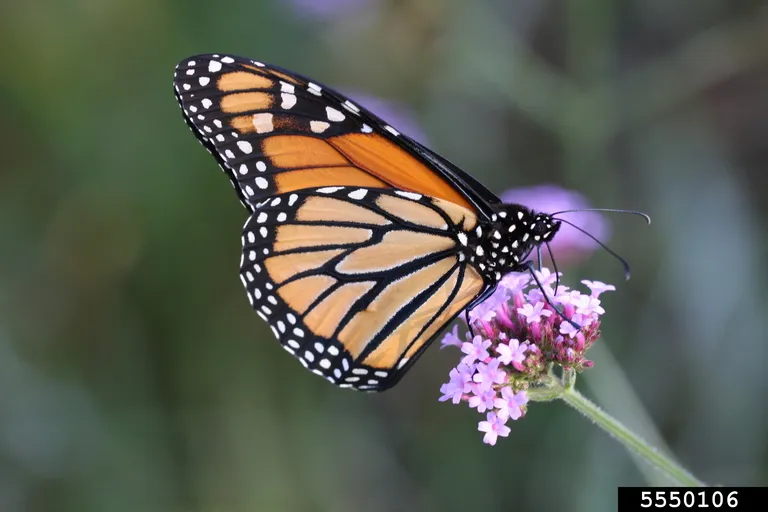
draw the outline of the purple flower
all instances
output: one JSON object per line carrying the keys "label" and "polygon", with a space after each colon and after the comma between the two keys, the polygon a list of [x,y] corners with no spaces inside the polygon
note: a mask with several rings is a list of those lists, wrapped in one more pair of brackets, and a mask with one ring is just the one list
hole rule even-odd
{"label": "purple flower", "polygon": [[459,326],[456,323],[451,331],[445,334],[445,335],[441,341],[441,350],[446,347],[450,346],[454,346],[461,347],[463,342],[458,334],[458,330]]}
{"label": "purple flower", "polygon": [[472,308],[468,314],[470,321],[474,323],[475,321],[480,320],[488,322],[497,316],[497,309],[499,306],[507,301],[508,297],[505,289],[501,287],[497,287],[493,294],[481,303]]}
{"label": "purple flower", "polygon": [[614,285],[609,285],[598,281],[582,280],[581,282],[590,288],[592,297],[598,297],[602,293],[609,291],[615,291],[616,289]]}
{"label": "purple flower", "polygon": [[517,339],[510,339],[508,343],[500,343],[496,348],[496,352],[500,354],[498,358],[501,363],[505,365],[512,365],[516,366],[521,363],[525,358],[525,353],[528,348],[528,344],[520,344]]}
{"label": "purple flower", "polygon": [[578,300],[572,302],[576,308],[576,312],[586,316],[597,315],[601,315],[606,311],[600,306],[601,302],[598,298],[590,296],[582,295]]}
{"label": "purple flower", "polygon": [[501,420],[494,412],[489,412],[487,415],[487,420],[478,423],[478,430],[485,433],[483,438],[483,442],[492,446],[496,444],[497,438],[498,436],[507,437],[511,429],[505,425],[505,421]]}
{"label": "purple flower", "polygon": [[499,370],[500,361],[497,359],[493,359],[488,363],[478,363],[476,372],[473,376],[473,381],[478,384],[477,389],[483,390],[490,389],[495,384],[501,384],[506,382],[506,374],[503,370]]}
{"label": "purple flower", "polygon": [[493,408],[496,402],[498,394],[496,390],[492,388],[481,390],[479,386],[474,386],[474,395],[469,398],[468,403],[469,407],[478,409],[479,414]]}
{"label": "purple flower", "polygon": [[512,272],[503,277],[499,284],[499,288],[503,288],[511,295],[521,293],[529,284],[531,280],[530,274],[526,272]]}
{"label": "purple flower", "polygon": [[289,0],[287,3],[291,5],[297,16],[301,18],[311,18],[320,21],[331,21],[358,13],[364,10],[378,9],[380,5],[380,0]]}
{"label": "purple flower", "polygon": [[516,312],[525,317],[528,323],[536,323],[540,322],[542,316],[547,317],[551,316],[554,312],[544,309],[546,305],[544,301],[540,301],[534,306],[529,303],[524,305],[522,308],[518,308]]}
{"label": "purple flower", "polygon": [[461,400],[464,393],[469,393],[471,390],[472,375],[475,370],[473,366],[469,366],[461,363],[449,373],[450,381],[440,387],[440,392],[444,394],[439,399],[439,401],[445,401],[451,399],[454,404],[458,404]]}
{"label": "purple flower", "polygon": [[[503,202],[521,204],[539,212],[552,213],[564,210],[589,208],[590,205],[584,196],[577,192],[552,185],[542,185],[532,187],[511,189],[499,195]],[[555,257],[558,262],[579,261],[599,247],[596,243],[573,227],[563,223],[550,245]],[[610,237],[609,225],[604,216],[597,212],[577,212],[558,215],[583,229],[604,242]]]}
{"label": "purple flower", "polygon": [[553,302],[558,304],[559,313],[544,301],[544,295],[538,285],[525,274],[510,274],[501,281],[497,292],[482,313],[470,320],[470,330],[479,334],[462,344],[456,327],[445,335],[443,345],[460,346],[463,356],[462,361],[450,372],[450,382],[441,386],[441,401],[451,400],[455,403],[464,402],[481,413],[489,411],[488,420],[480,423],[479,428],[486,433],[484,441],[494,445],[499,435],[506,436],[510,430],[504,426],[507,420],[521,418],[526,412],[528,397],[525,390],[548,382],[550,370],[556,366],[580,372],[594,364],[585,357],[586,352],[600,335],[600,318],[605,312],[597,295],[614,287],[607,284],[589,281],[583,283],[591,289],[591,295],[565,286],[558,287],[556,296],[551,286],[558,277],[548,270],[542,270],[537,276]]}
{"label": "purple flower", "polygon": [[548,268],[544,267],[540,270],[535,271],[537,277],[540,283],[544,288],[551,287],[551,285],[555,284],[557,280],[561,273],[555,273],[551,272]]}
{"label": "purple flower", "polygon": [[[581,331],[576,327],[569,322],[561,322],[559,332],[562,334],[572,338]],[[572,316],[571,320],[578,325],[584,327],[583,322],[582,316],[577,314]]]}
{"label": "purple flower", "polygon": [[577,290],[571,290],[569,291],[567,287],[562,287],[555,299],[559,303],[565,305],[572,304],[576,301],[578,301],[583,294]]}
{"label": "purple flower", "polygon": [[464,342],[461,347],[462,352],[467,355],[462,360],[462,362],[468,365],[473,363],[476,361],[483,361],[489,357],[490,355],[487,349],[492,345],[491,341],[484,339],[478,335],[473,338],[472,342]]}
{"label": "purple flower", "polygon": [[523,416],[523,412],[522,408],[528,401],[527,394],[523,391],[516,393],[509,387],[505,387],[501,389],[501,397],[494,400],[494,405],[498,410],[498,417],[503,420],[511,419],[516,420]]}

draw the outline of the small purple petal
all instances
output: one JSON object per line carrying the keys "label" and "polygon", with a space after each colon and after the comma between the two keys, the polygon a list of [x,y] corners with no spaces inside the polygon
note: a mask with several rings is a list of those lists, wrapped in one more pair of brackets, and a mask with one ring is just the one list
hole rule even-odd
{"label": "small purple petal", "polygon": [[506,289],[509,295],[513,295],[517,293],[521,293],[529,284],[531,280],[531,276],[527,272],[521,273],[513,272],[503,277],[499,284],[499,287]]}
{"label": "small purple petal", "polygon": [[496,352],[500,354],[498,358],[501,363],[505,365],[520,363],[525,359],[525,355],[524,355],[528,348],[527,344],[520,344],[517,339],[510,339],[508,344],[501,343],[496,348]]}
{"label": "small purple petal", "polygon": [[599,281],[582,280],[581,282],[591,289],[591,295],[594,297],[599,297],[600,294],[609,291],[615,291],[616,287],[613,285],[603,283]]}
{"label": "small purple petal", "polygon": [[450,399],[454,404],[458,404],[465,393],[469,393],[472,389],[472,376],[475,370],[474,365],[468,365],[461,363],[449,373],[450,381],[441,386],[440,391],[443,395],[439,399],[439,401],[445,401]]}
{"label": "small purple petal", "polygon": [[487,420],[478,423],[478,430],[485,433],[483,440],[484,443],[492,446],[496,444],[498,436],[507,437],[510,432],[510,428],[505,425],[505,420],[501,420],[494,412],[489,412],[487,415]]}
{"label": "small purple petal", "polygon": [[501,391],[501,397],[495,399],[494,404],[498,411],[498,418],[505,420],[509,419],[516,420],[523,416],[522,406],[526,405],[528,401],[527,394],[523,391],[516,393],[509,387],[504,387]]}
{"label": "small purple petal", "polygon": [[464,342],[461,347],[462,352],[467,355],[462,360],[463,363],[468,365],[473,363],[476,361],[485,361],[490,355],[487,349],[491,346],[492,342],[479,336],[475,336],[471,342]]}
{"label": "small purple petal", "polygon": [[557,281],[558,277],[562,275],[561,273],[555,273],[551,272],[548,268],[544,267],[539,271],[535,271],[537,277],[542,287],[547,287],[554,284]]}
{"label": "small purple petal", "polygon": [[499,370],[500,361],[494,358],[488,363],[478,363],[476,371],[472,378],[474,382],[478,384],[479,389],[490,389],[495,384],[501,384],[506,382],[506,374],[503,370]]}
{"label": "small purple petal", "polygon": [[507,301],[508,297],[505,288],[498,287],[491,296],[485,299],[482,303],[478,304],[470,310],[468,315],[471,322],[480,321],[489,321],[497,316],[497,308]]}
{"label": "small purple petal", "polygon": [[481,390],[479,386],[474,386],[474,394],[469,398],[468,403],[469,407],[477,409],[479,413],[484,413],[485,411],[493,408],[496,402],[498,395],[496,390],[492,388]]}
{"label": "small purple petal", "polygon": [[552,315],[552,311],[544,309],[546,304],[542,301],[540,301],[534,306],[527,304],[517,310],[519,314],[525,317],[528,323],[536,323],[540,322],[542,316],[548,317]]}
{"label": "small purple petal", "polygon": [[[581,331],[569,322],[563,321],[560,325],[559,332],[562,334],[572,338]],[[575,323],[583,328],[586,326],[583,318],[581,314],[576,314],[570,319]]]}
{"label": "small purple petal", "polygon": [[582,295],[578,301],[574,302],[574,306],[576,306],[576,312],[585,316],[591,316],[593,315],[598,316],[603,314],[606,311],[600,306],[601,302],[598,298],[586,295]]}
{"label": "small purple petal", "polygon": [[458,324],[456,324],[451,331],[447,332],[441,341],[441,345],[440,349],[447,348],[445,347],[452,346],[461,347],[463,342],[458,333]]}

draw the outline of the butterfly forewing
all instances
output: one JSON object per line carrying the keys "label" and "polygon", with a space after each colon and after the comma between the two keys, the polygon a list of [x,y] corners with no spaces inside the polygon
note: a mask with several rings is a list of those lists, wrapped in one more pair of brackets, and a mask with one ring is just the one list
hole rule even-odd
{"label": "butterfly forewing", "polygon": [[267,197],[311,187],[340,186],[375,188],[391,187],[441,198],[484,215],[482,205],[496,197],[470,177],[445,160],[410,139],[362,107],[323,85],[282,69],[238,57],[213,54],[196,56],[182,61],[177,67],[174,80],[175,92],[187,122],[203,145],[211,152],[230,177],[241,200],[249,209]]}
{"label": "butterfly forewing", "polygon": [[251,303],[260,316],[267,321],[282,345],[310,370],[341,386],[372,390],[382,390],[394,385],[443,327],[484,289],[483,279],[460,255],[459,233],[473,229],[477,219],[471,211],[439,199],[399,190],[336,186],[297,191],[277,195],[256,206],[244,228],[241,277]]}

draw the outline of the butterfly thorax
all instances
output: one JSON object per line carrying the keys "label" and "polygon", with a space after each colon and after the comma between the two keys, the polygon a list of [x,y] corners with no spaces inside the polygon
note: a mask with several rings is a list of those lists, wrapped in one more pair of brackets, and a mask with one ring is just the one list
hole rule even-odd
{"label": "butterfly thorax", "polygon": [[497,207],[497,211],[488,220],[480,221],[472,232],[459,234],[459,242],[467,248],[460,257],[467,259],[476,267],[487,283],[495,285],[505,274],[523,269],[522,264],[534,248],[552,240],[560,227],[560,223],[547,214],[535,212],[519,204],[504,204]]}

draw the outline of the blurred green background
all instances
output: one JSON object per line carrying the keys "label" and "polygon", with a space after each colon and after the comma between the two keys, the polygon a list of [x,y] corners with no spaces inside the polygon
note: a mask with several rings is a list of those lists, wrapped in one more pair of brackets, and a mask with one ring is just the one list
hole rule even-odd
{"label": "blurred green background", "polygon": [[643,209],[655,218],[650,228],[631,218],[614,217],[611,245],[632,263],[633,280],[622,283],[620,267],[603,252],[566,271],[566,285],[587,277],[620,285],[617,292],[605,296],[604,340],[590,352],[597,364],[577,382],[583,391],[648,438],[660,435],[684,464],[706,482],[768,485],[766,235],[768,204],[768,2],[743,0],[480,0],[319,0],[206,2],[199,0],[5,0],[0,3],[0,100],[2,104],[0,190],[0,511],[314,511],[615,510],[616,486],[665,483],[657,474],[635,463],[619,445],[560,403],[536,404],[494,448],[482,444],[475,411],[437,402],[438,389],[458,355],[432,347],[396,389],[374,396],[339,390],[300,368],[250,309],[238,278],[239,238],[245,214],[222,173],[184,125],[170,84],[175,63],[195,53],[229,52],[277,64],[346,90],[356,90],[395,102],[410,112],[432,147],[496,190],[551,182],[582,192],[597,206]]}

